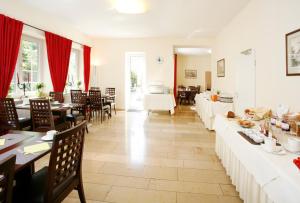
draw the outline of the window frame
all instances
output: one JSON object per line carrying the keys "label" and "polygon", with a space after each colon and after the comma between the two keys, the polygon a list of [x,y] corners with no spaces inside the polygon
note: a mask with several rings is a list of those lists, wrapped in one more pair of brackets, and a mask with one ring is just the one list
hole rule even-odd
{"label": "window frame", "polygon": [[[80,51],[81,53],[80,49],[73,48],[71,49],[69,65],[68,69],[68,73],[65,89],[65,93],[70,93],[70,90],[78,87],[76,87],[77,85],[77,81],[78,83],[80,76],[79,78],[80,70],[79,72],[80,68]],[[70,68],[71,62],[71,57],[72,53],[75,53],[76,57],[76,62],[75,60],[76,66],[76,78],[74,78],[74,85],[72,87],[68,86],[67,86],[69,75],[71,74],[70,70],[72,69]]]}
{"label": "window frame", "polygon": [[[36,83],[42,82],[41,81],[42,75],[43,51],[43,40],[35,37],[29,36],[25,34],[22,34],[19,51],[15,69],[13,77],[11,83],[14,83],[14,91],[13,91],[8,95],[13,96],[23,95],[23,90],[19,89],[17,85],[17,73],[19,73],[21,72],[22,60],[22,52],[23,54],[22,42],[23,40],[35,43],[38,45],[38,53],[37,72],[37,82],[33,82]],[[27,95],[26,96],[34,94],[37,91],[35,90],[29,90],[31,91],[26,91]],[[31,77],[31,82],[30,80],[31,85],[33,83],[32,80],[33,77]],[[32,74],[32,69],[31,71],[31,76]]]}

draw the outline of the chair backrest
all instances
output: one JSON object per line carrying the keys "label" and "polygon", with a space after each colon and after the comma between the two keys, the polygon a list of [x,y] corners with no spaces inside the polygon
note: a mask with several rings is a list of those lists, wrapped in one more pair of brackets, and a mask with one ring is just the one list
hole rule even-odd
{"label": "chair backrest", "polygon": [[81,97],[82,91],[80,90],[73,90],[69,91],[71,92],[71,102],[74,103],[81,103]]}
{"label": "chair backrest", "polygon": [[[74,127],[61,133],[56,134],[54,138],[50,158],[48,172],[47,190],[45,194],[45,202],[57,202],[54,200],[58,198],[61,200],[67,196],[71,192],[73,188],[68,188],[68,186],[74,184],[74,181],[78,181],[78,178],[81,178],[82,168],[81,170],[82,160],[82,156],[84,143],[84,139],[87,122],[85,121]],[[54,194],[58,195],[55,198]]]}
{"label": "chair backrest", "polygon": [[99,105],[101,106],[102,105],[101,92],[100,90],[89,90],[89,97],[91,106],[95,106],[95,105],[99,106]]}
{"label": "chair backrest", "polygon": [[51,97],[56,101],[61,102],[59,103],[64,103],[64,99],[63,92],[50,92],[49,95]]}
{"label": "chair backrest", "polygon": [[30,102],[30,107],[32,122],[33,127],[33,131],[45,132],[49,130],[53,130],[55,129],[53,117],[51,109],[50,102],[48,99],[31,99]]}
{"label": "chair backrest", "polygon": [[0,101],[0,129],[11,129],[20,130],[20,126],[14,100],[13,98],[1,98]]}
{"label": "chair backrest", "polygon": [[115,88],[113,88],[109,87],[105,89],[105,94],[107,94],[113,96],[117,93],[116,92]]}
{"label": "chair backrest", "polygon": [[191,92],[190,90],[189,99],[191,101],[193,101],[194,100],[197,93],[197,90],[192,90]]}
{"label": "chair backrest", "polygon": [[12,194],[13,186],[14,174],[16,157],[15,155],[11,155],[1,161],[0,162],[0,177],[1,175],[0,182],[0,202],[7,203],[11,203],[12,201]]}
{"label": "chair backrest", "polygon": [[201,92],[201,86],[199,84],[196,89],[197,89],[197,94],[200,94]]}
{"label": "chair backrest", "polygon": [[196,87],[194,86],[188,86],[189,90],[196,90]]}

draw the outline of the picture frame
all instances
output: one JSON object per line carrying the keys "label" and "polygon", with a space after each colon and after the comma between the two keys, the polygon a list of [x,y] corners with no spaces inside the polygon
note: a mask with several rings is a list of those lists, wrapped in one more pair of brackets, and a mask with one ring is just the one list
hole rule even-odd
{"label": "picture frame", "polygon": [[285,38],[286,42],[286,76],[300,76],[300,29],[296,30],[286,34]]}
{"label": "picture frame", "polygon": [[185,72],[185,78],[188,79],[196,79],[197,77],[197,70],[190,69],[186,69]]}
{"label": "picture frame", "polygon": [[222,59],[217,61],[217,77],[225,77],[225,60],[224,58]]}

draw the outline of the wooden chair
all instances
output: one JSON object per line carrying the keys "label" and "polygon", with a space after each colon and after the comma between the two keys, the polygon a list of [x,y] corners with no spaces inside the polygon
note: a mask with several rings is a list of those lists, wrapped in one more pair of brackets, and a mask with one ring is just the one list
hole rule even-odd
{"label": "wooden chair", "polygon": [[29,118],[19,118],[16,110],[15,103],[13,98],[1,98],[0,101],[0,129],[5,130],[17,130],[30,129],[31,127],[31,119]]}
{"label": "wooden chair", "polygon": [[60,103],[64,103],[64,99],[63,92],[51,92],[50,91],[49,96],[53,98],[54,101],[58,101]]}
{"label": "wooden chair", "polygon": [[99,90],[89,90],[89,97],[90,101],[91,115],[95,114],[97,118],[100,113],[100,119],[102,124],[103,119],[105,118],[105,114],[107,114],[109,118],[111,115],[111,106],[107,105],[105,105],[105,101],[104,103],[101,96],[101,91]]}
{"label": "wooden chair", "polygon": [[[87,100],[87,93],[84,93],[80,90],[71,90],[71,100],[72,104],[71,113],[66,116],[66,120],[71,122],[72,125],[75,126],[79,123],[85,121],[83,120],[88,120],[90,119],[89,106]],[[88,129],[86,126],[86,130],[88,133]]]}
{"label": "wooden chair", "polygon": [[201,92],[201,86],[199,85],[197,85],[196,90],[197,90],[197,94],[200,94]]}
{"label": "wooden chair", "polygon": [[42,132],[46,132],[50,130],[53,130],[62,131],[67,129],[70,128],[70,124],[67,122],[59,123],[61,117],[57,116],[53,116],[51,109],[50,102],[48,99],[31,99],[30,102],[30,110],[31,114],[33,131]]}
{"label": "wooden chair", "polygon": [[116,114],[116,92],[115,88],[112,88],[110,87],[105,89],[105,94],[109,96],[108,97],[106,100],[107,104],[109,104],[111,108],[113,106],[115,114]]}
{"label": "wooden chair", "polygon": [[70,91],[71,95],[71,102],[77,104],[77,103],[81,103],[81,98],[82,90],[72,90]]}
{"label": "wooden chair", "polygon": [[190,93],[188,97],[189,104],[195,104],[195,97],[197,93],[197,90],[193,90],[191,91],[190,92]]}
{"label": "wooden chair", "polygon": [[30,182],[28,187],[29,195],[28,200],[23,202],[40,203],[44,202],[47,203],[51,203],[62,202],[72,191],[74,189],[78,190],[79,197],[81,202],[86,203],[84,192],[82,178],[82,156],[84,144],[85,131],[87,123],[86,120],[80,124],[66,131],[56,134],[53,141],[52,149],[49,162],[49,166],[42,169],[33,174]]}
{"label": "wooden chair", "polygon": [[1,161],[0,162],[0,202],[3,203],[11,203],[12,201],[12,195],[13,185],[14,175],[16,156],[14,155],[10,155],[10,156],[6,158]]}
{"label": "wooden chair", "polygon": [[186,91],[180,90],[178,92],[178,97],[179,103],[181,106],[182,102],[186,102],[187,98],[186,97]]}

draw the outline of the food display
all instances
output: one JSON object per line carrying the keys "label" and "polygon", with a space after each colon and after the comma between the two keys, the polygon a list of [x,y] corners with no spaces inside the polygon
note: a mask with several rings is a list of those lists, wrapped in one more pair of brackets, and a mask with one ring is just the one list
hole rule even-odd
{"label": "food display", "polygon": [[248,120],[238,120],[238,123],[241,127],[246,128],[250,128],[256,125],[252,122]]}
{"label": "food display", "polygon": [[257,121],[267,118],[270,118],[272,114],[271,110],[266,108],[248,108],[250,109],[245,109],[245,113],[246,117],[252,120]]}
{"label": "food display", "polygon": [[300,136],[300,130],[299,126],[300,118],[300,113],[288,113],[284,115],[283,116],[283,122],[284,122],[288,124],[289,124],[291,133],[295,135]]}
{"label": "food display", "polygon": [[227,116],[227,118],[235,118],[235,113],[231,111],[228,111]]}

